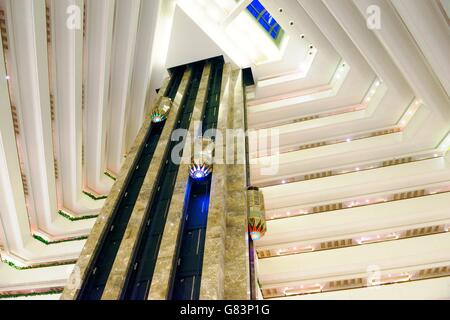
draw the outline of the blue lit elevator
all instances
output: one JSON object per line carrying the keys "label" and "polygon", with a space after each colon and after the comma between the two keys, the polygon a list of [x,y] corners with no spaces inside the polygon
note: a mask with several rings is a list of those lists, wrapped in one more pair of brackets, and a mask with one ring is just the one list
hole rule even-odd
{"label": "blue lit elevator", "polygon": [[[177,300],[198,300],[200,295],[200,290],[202,269],[210,196],[211,183],[213,174],[210,174],[205,177],[194,173],[191,174],[186,193],[184,208],[184,213],[180,237],[179,238],[175,270],[172,276],[172,286],[169,299]],[[211,76],[208,87],[207,98],[202,121],[202,136],[209,130],[215,130],[217,127],[222,82],[223,68],[224,64],[222,59],[217,59],[212,61],[211,70]]]}
{"label": "blue lit elevator", "polygon": [[[172,153],[180,142],[172,140],[163,165],[158,177],[158,186],[156,192],[151,200],[151,204],[148,209],[145,216],[145,224],[140,233],[135,251],[132,256],[131,267],[127,274],[124,288],[120,298],[126,300],[146,300],[150,288],[161,241],[179,168],[179,164],[173,162],[171,158]],[[204,61],[193,64],[189,66],[192,70],[191,78],[187,87],[186,93],[180,106],[181,110],[181,114],[176,123],[175,129],[188,129],[192,118],[192,114],[197,96],[205,63]],[[182,153],[186,139],[184,138],[182,142],[183,147],[179,150]]]}

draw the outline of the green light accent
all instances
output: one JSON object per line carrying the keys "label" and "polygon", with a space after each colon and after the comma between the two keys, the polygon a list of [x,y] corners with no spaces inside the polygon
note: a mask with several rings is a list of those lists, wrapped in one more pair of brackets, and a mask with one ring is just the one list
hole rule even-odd
{"label": "green light accent", "polygon": [[102,200],[107,198],[107,195],[103,196],[100,196],[98,197],[86,191],[82,191],[84,194],[88,196],[92,199],[97,201],[98,200]]}
{"label": "green light accent", "polygon": [[33,238],[45,244],[45,245],[49,245],[61,243],[76,241],[80,241],[85,240],[89,237],[87,236],[83,236],[72,238],[62,240],[54,241],[49,241],[40,236],[33,234]]}
{"label": "green light accent", "polygon": [[12,298],[25,297],[38,296],[49,295],[53,295],[60,294],[62,293],[64,289],[62,288],[60,289],[54,289],[47,291],[39,292],[35,292],[19,294],[0,294],[0,299]]}
{"label": "green light accent", "polygon": [[73,216],[72,215],[65,212],[61,210],[59,210],[58,213],[63,217],[73,222],[76,221],[86,220],[90,219],[94,219],[98,217],[98,215],[89,215],[77,217]]}
{"label": "green light accent", "polygon": [[115,181],[117,180],[117,178],[113,176],[113,175],[106,171],[106,172],[103,173],[110,178]]}
{"label": "green light accent", "polygon": [[2,262],[13,268],[17,270],[26,270],[35,269],[52,267],[68,265],[77,263],[76,262],[76,260],[71,260],[64,262],[57,262],[45,264],[41,264],[37,265],[29,266],[24,267],[18,266],[12,262],[7,260],[2,260]]}
{"label": "green light accent", "polygon": [[157,122],[161,122],[167,119],[168,118],[164,115],[157,112],[154,112],[151,117],[152,122],[153,122],[155,118],[159,118],[161,120]]}

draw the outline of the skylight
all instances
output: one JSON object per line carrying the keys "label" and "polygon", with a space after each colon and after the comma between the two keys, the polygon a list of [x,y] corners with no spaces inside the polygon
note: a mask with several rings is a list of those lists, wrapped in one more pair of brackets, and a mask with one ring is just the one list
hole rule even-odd
{"label": "skylight", "polygon": [[277,22],[264,7],[258,0],[254,0],[247,8],[251,15],[255,17],[261,26],[265,29],[272,39],[278,42],[281,38],[283,31],[281,27]]}

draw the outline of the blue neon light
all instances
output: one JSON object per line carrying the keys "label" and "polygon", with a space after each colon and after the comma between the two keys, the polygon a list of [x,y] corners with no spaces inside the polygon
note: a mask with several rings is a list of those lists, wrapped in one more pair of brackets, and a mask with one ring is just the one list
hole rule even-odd
{"label": "blue neon light", "polygon": [[192,178],[196,180],[200,180],[208,176],[211,172],[211,168],[209,166],[203,165],[199,165],[195,164],[191,166],[190,171],[190,175]]}

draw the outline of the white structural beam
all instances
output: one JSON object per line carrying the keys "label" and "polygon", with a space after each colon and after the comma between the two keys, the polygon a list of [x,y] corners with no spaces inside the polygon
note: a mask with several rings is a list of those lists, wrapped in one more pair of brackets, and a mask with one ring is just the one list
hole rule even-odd
{"label": "white structural beam", "polygon": [[73,269],[74,265],[57,266],[53,267],[33,269],[23,270],[17,270],[6,265],[7,264],[0,263],[0,291],[15,291],[39,289],[44,288],[61,287],[66,285],[67,279]]}
{"label": "white structural beam", "polygon": [[42,294],[44,295],[22,296],[10,298],[5,298],[0,300],[2,300],[9,301],[7,300],[14,301],[26,300],[28,301],[39,300],[37,301],[48,300],[55,300],[55,301],[60,299],[61,294]]}
{"label": "white structural beam", "polygon": [[[333,46],[327,39],[305,10],[295,1],[287,0],[274,1],[265,1],[261,1],[271,14],[283,28],[289,37],[289,42],[295,42],[299,41],[305,46],[305,54],[309,57],[310,45],[314,46],[314,59],[305,77],[299,80],[288,83],[282,83],[268,88],[260,87],[256,87],[255,95],[256,99],[263,98],[291,93],[297,91],[301,88],[308,88],[317,87],[325,84],[329,82],[335,71],[338,64],[342,58]],[[284,66],[289,55],[287,51],[281,61],[276,61],[271,64],[257,65],[253,70],[256,82],[261,78],[270,76],[269,70],[272,74],[279,72],[279,65]],[[275,113],[266,116],[272,120],[281,117]],[[298,56],[296,58],[298,62],[297,67],[300,67],[302,62]],[[283,9],[282,13],[279,12],[279,8]],[[300,108],[296,108],[298,112]],[[295,68],[295,65],[290,67]],[[292,26],[291,21],[294,23]]]}
{"label": "white structural beam", "polygon": [[82,194],[83,185],[82,152],[82,88],[83,66],[83,33],[82,26],[78,29],[69,29],[66,24],[68,17],[67,8],[73,5],[78,6],[82,11],[83,5],[83,0],[53,0],[51,4],[52,38],[52,55],[53,59],[52,78],[53,93],[55,102],[55,115],[56,127],[58,162],[61,190],[61,208],[67,210],[76,215],[81,214],[94,214],[98,212],[104,201],[96,202]]}
{"label": "white structural beam", "polygon": [[[420,108],[403,131],[395,133],[372,136],[354,140],[350,136],[346,143],[346,136],[337,137],[343,142],[307,149],[282,153],[278,155],[266,156],[262,155],[256,159],[252,159],[251,176],[253,184],[264,183],[268,181],[273,181],[273,172],[278,175],[280,182],[294,175],[299,175],[303,173],[319,172],[335,168],[384,159],[388,158],[403,157],[408,154],[432,150],[436,149],[448,130],[441,120],[424,108]],[[266,168],[273,168],[273,171],[265,171]],[[311,141],[310,143],[321,142],[319,141]]]}
{"label": "white structural beam", "polygon": [[[164,79],[167,75],[167,59],[170,42],[170,38],[169,36],[172,32],[173,23],[177,1],[175,0],[159,0],[157,19],[151,51],[151,68],[150,79],[148,85],[144,113],[144,115],[149,112],[157,89],[159,89]],[[130,148],[140,127],[138,126],[128,132],[127,138],[128,148]],[[135,123],[131,120],[131,124]]]}
{"label": "white structural beam", "polygon": [[[115,0],[97,0],[87,2],[87,20],[86,33],[87,39],[86,43],[87,47],[86,56],[86,70],[85,97],[86,101],[84,122],[86,122],[86,130],[83,137],[84,141],[85,171],[85,186],[89,191],[93,192],[97,195],[107,195],[113,183],[109,178],[104,175],[106,168],[106,147],[107,135],[109,120],[108,100],[110,89],[110,77],[111,51],[113,31]],[[114,140],[110,143],[116,143]]]}
{"label": "white structural beam", "polygon": [[[341,103],[346,104],[353,103],[361,99],[369,83],[373,81],[373,77],[366,78],[367,84],[360,87],[355,88],[356,95],[353,96],[345,95],[344,99],[337,99],[338,94],[343,91],[346,92],[345,87],[349,85],[351,79],[356,77],[354,73],[352,77],[351,70],[343,61],[341,65],[334,66],[336,73],[340,70],[342,70],[340,77],[332,77],[326,81],[328,82],[316,87],[312,87],[302,90],[297,90],[289,93],[262,99],[248,101],[249,111],[253,118],[258,116],[258,114],[265,117],[270,116],[269,110],[270,112],[279,114],[278,118],[283,118],[285,115],[285,111],[295,105],[299,105],[318,100],[325,100],[330,98],[336,101],[337,104]],[[328,107],[330,102],[329,100],[328,100]],[[315,70],[313,65],[312,70]]]}
{"label": "white structural beam", "polygon": [[225,29],[234,19],[236,19],[240,13],[246,9],[249,4],[253,1],[251,0],[239,0],[231,11],[227,14],[226,18],[222,21],[222,25]]}
{"label": "white structural beam", "polygon": [[149,110],[156,95],[156,90],[159,86],[163,77],[166,73],[164,67],[169,39],[166,35],[171,33],[164,29],[168,27],[173,18],[173,13],[168,8],[174,7],[172,0],[168,1],[157,0],[155,1],[141,1],[141,8],[137,33],[136,48],[135,52],[131,93],[131,103],[126,125],[125,148],[127,151],[133,145],[135,137],[142,125],[145,115]]}
{"label": "white structural beam", "polygon": [[450,277],[431,279],[381,286],[377,286],[357,289],[345,290],[330,292],[326,292],[318,294],[294,296],[274,299],[272,300],[446,300],[450,299]]}
{"label": "white structural beam", "polygon": [[350,247],[338,249],[313,252],[305,254],[284,256],[262,259],[258,259],[259,280],[264,288],[291,283],[312,283],[321,282],[325,280],[329,281],[345,278],[349,279],[356,277],[367,276],[369,266],[377,266],[381,272],[396,273],[421,270],[436,266],[446,266],[450,264],[450,232],[440,234],[385,242],[375,243],[370,245]]}
{"label": "white structural beam", "polygon": [[[42,102],[39,98],[44,94],[48,95],[48,83],[44,90],[31,81],[39,81],[38,76],[45,74],[43,70],[33,73],[34,77],[22,74],[21,79],[27,83],[18,82],[22,87],[14,86],[22,89],[24,84],[30,85],[25,90],[32,90],[27,94],[34,95],[37,101],[24,100],[20,94],[20,103],[27,102],[28,117],[35,117],[34,121],[30,121],[27,125],[29,130],[37,130],[35,140],[30,140],[41,146],[38,150],[33,149],[33,155],[28,157],[38,164],[45,161],[37,177],[32,176],[34,187],[38,201],[43,201],[43,205],[53,202],[54,208],[47,208],[39,213],[39,218],[49,219],[48,230],[42,230],[40,225],[30,226],[27,213],[27,204],[21,182],[21,169],[19,164],[11,112],[8,107],[9,103],[5,70],[3,63],[0,72],[1,83],[0,87],[2,103],[5,107],[1,109],[2,114],[0,158],[1,166],[1,195],[2,199],[0,213],[1,217],[3,246],[2,259],[13,260],[25,265],[37,263],[53,262],[59,259],[74,259],[79,253],[81,241],[50,246],[46,246],[32,238],[32,233],[39,232],[51,232],[50,236],[61,237],[79,236],[82,229],[83,235],[89,228],[89,223],[84,222],[79,225],[72,224],[57,215],[56,204],[56,195],[49,197],[49,188],[53,183],[47,179],[48,175],[52,176],[54,186],[52,150],[48,150],[40,139],[47,137],[51,140],[51,133],[47,130],[51,130],[50,119],[45,119],[45,124],[43,118],[50,117],[50,110],[42,111],[43,106],[34,106]],[[31,2],[19,1],[13,3],[14,8],[9,7],[9,13],[14,17],[12,12],[19,9],[26,12],[32,9],[26,5],[35,5],[39,2]],[[19,32],[14,32],[15,41],[10,43],[15,45],[19,37],[24,41],[29,38]],[[24,58],[25,62],[18,59],[17,63],[30,63],[37,60]],[[15,21],[11,22],[9,30],[16,30],[16,28],[24,28],[22,24],[13,29]],[[25,70],[17,68],[16,76]],[[26,49],[21,47],[22,43],[17,47],[11,47],[12,51],[18,48]],[[41,153],[50,153],[49,157],[39,154]],[[21,128],[21,134],[28,134]],[[0,57],[3,62],[3,50]],[[33,19],[28,22],[33,24]],[[30,49],[29,52],[37,52]]]}
{"label": "white structural beam", "polygon": [[[107,169],[118,176],[126,152],[125,143],[126,124],[129,117],[131,98],[131,87],[133,75],[137,32],[141,2],[141,0],[133,0],[131,1],[117,1],[115,10],[114,31],[112,48],[111,71],[110,86],[115,89],[110,91],[109,106],[109,121],[107,151]],[[144,66],[137,66],[142,69]]]}
{"label": "white structural beam", "polygon": [[10,103],[9,97],[3,57],[3,50],[0,50],[0,103],[2,106],[0,109],[0,216],[2,227],[0,231],[2,235],[2,243],[5,250],[15,249],[24,245],[28,238],[29,232],[27,210],[25,203],[24,192],[22,184],[16,182],[21,181],[21,174],[12,117],[11,110],[9,109]]}
{"label": "white structural beam", "polygon": [[450,213],[448,209],[448,203],[450,203],[450,192],[422,197],[350,208],[337,212],[333,211],[281,219],[267,221],[267,232],[264,237],[255,243],[257,248],[266,249],[282,248],[293,243],[298,247],[314,244],[327,241],[347,239],[404,231],[421,227],[425,225],[432,226],[444,224],[450,224]]}
{"label": "white structural beam", "polygon": [[32,1],[21,0],[8,2],[8,12],[10,16],[10,41],[12,53],[15,58],[15,76],[14,85],[17,108],[20,112],[22,128],[23,148],[27,160],[29,187],[29,214],[35,218],[31,220],[31,229],[40,229],[50,234],[60,232],[52,227],[52,222],[57,216],[57,201],[54,168],[52,131],[50,105],[49,84],[47,54],[45,0]]}
{"label": "white structural beam", "polygon": [[448,96],[450,96],[450,64],[448,61],[448,54],[450,51],[450,28],[443,14],[440,14],[440,10],[437,1],[416,1],[412,6],[410,1],[404,0],[393,0],[391,2],[401,17],[414,39],[428,63],[444,88]]}
{"label": "white structural beam", "polygon": [[[334,1],[324,0],[326,5],[342,26],[348,25],[350,20],[355,22],[358,12],[365,27],[361,27],[366,33],[370,33],[373,38],[374,34],[378,40],[386,49],[396,65],[415,92],[427,105],[431,109],[445,121],[450,121],[450,101],[443,88],[433,75],[405,26],[392,7],[389,2],[378,0],[374,1],[368,0],[357,0],[353,3],[349,2],[338,3]],[[382,14],[382,27],[379,29],[369,30],[366,25],[367,8],[374,5],[378,6]]]}
{"label": "white structural beam", "polygon": [[[321,1],[301,0],[297,0],[298,2],[309,15],[314,22],[320,29],[323,34],[343,59],[351,64],[352,70],[356,71],[359,77],[366,77],[371,75],[375,76],[373,71],[367,62],[358,50],[355,43],[353,43],[346,33],[342,29]],[[355,79],[355,83],[359,80]]]}
{"label": "white structural beam", "polygon": [[404,192],[400,190],[414,190],[429,185],[447,183],[450,179],[450,157],[446,158],[438,158],[416,162],[364,171],[329,177],[322,179],[317,179],[263,188],[261,189],[264,194],[266,206],[266,210],[295,206],[301,206],[343,201],[366,195],[375,194],[380,194]]}

